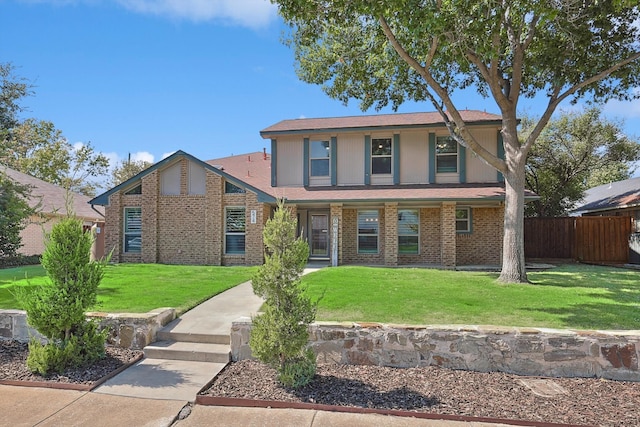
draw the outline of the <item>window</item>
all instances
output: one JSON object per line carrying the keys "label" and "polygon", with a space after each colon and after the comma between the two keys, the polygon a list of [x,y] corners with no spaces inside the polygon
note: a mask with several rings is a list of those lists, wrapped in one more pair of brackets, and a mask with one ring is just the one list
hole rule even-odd
{"label": "window", "polygon": [[398,211],[398,254],[419,254],[419,211],[416,209],[404,209]]}
{"label": "window", "polygon": [[227,207],[225,210],[225,254],[245,254],[245,207]]}
{"label": "window", "polygon": [[358,212],[358,253],[369,254],[373,254],[378,253],[378,233],[379,227],[378,210],[362,210]]}
{"label": "window", "polygon": [[124,210],[124,253],[140,253],[142,244],[142,226],[141,207],[126,207]]}
{"label": "window", "polygon": [[311,177],[330,176],[330,145],[329,141],[310,141],[310,173]]}
{"label": "window", "polygon": [[372,174],[391,174],[392,170],[392,144],[390,138],[385,138],[381,139],[372,139],[371,170]]}
{"label": "window", "polygon": [[471,208],[456,208],[456,232],[461,233],[471,233]]}
{"label": "window", "polygon": [[137,195],[142,194],[142,185],[140,184],[136,186],[129,190],[124,193],[126,195]]}
{"label": "window", "polygon": [[225,193],[228,194],[236,194],[245,193],[244,189],[231,183],[227,181],[225,181]]}
{"label": "window", "polygon": [[458,144],[453,138],[446,136],[448,137],[437,137],[436,148],[436,173],[456,173],[458,170]]}

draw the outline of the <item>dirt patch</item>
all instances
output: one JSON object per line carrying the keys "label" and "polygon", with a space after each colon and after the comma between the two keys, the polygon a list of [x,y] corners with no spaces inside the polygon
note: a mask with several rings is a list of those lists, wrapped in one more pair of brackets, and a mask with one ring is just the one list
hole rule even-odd
{"label": "dirt patch", "polygon": [[559,378],[547,379],[547,386],[565,390],[566,394],[543,397],[534,393],[520,381],[523,377],[501,373],[482,373],[453,370],[435,367],[399,369],[374,366],[321,364],[312,383],[298,390],[285,389],[278,384],[274,370],[256,361],[242,361],[228,365],[202,395],[233,398],[311,403],[349,407],[387,409],[440,414],[579,425],[612,426],[637,426],[640,419],[640,383],[578,378]]}
{"label": "dirt patch", "polygon": [[26,363],[28,352],[28,344],[15,341],[0,340],[0,380],[31,382],[40,382],[85,385],[92,385],[100,380],[134,361],[141,356],[142,352],[133,350],[113,347],[105,347],[106,356],[92,365],[67,370],[60,374],[54,374],[43,376],[33,373],[27,368]]}

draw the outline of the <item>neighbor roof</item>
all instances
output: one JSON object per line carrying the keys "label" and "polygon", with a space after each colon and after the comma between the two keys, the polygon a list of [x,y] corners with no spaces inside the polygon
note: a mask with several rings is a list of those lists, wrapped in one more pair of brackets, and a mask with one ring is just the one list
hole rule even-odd
{"label": "neighbor roof", "polygon": [[585,193],[583,204],[573,210],[578,213],[588,212],[602,211],[640,206],[640,177],[614,182],[589,189]]}
{"label": "neighbor roof", "polygon": [[[338,117],[326,118],[304,118],[281,121],[264,129],[260,133],[263,138],[267,138],[281,134],[286,134],[312,132],[330,132],[368,129],[373,130],[381,128],[408,128],[444,126],[444,122],[439,112],[420,112],[416,113],[389,114]],[[501,116],[477,110],[463,110],[459,112],[467,124],[501,124]]]}
{"label": "neighbor roof", "polygon": [[69,195],[71,195],[72,202],[71,206],[74,214],[78,217],[84,219],[99,222],[103,221],[104,210],[100,208],[97,212],[90,207],[87,203],[91,198],[79,193],[69,192],[63,188],[24,173],[14,170],[3,165],[0,165],[0,173],[3,172],[14,181],[20,184],[25,185],[31,188],[31,193],[28,202],[30,207],[35,207],[40,203],[39,212],[44,214],[67,215],[67,200]]}

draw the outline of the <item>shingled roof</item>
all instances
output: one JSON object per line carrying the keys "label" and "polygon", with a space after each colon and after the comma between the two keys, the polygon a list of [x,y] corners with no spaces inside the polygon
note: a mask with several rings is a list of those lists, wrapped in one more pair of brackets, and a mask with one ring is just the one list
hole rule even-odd
{"label": "shingled roof", "polygon": [[[419,112],[417,113],[407,113],[372,115],[353,116],[322,118],[304,118],[281,121],[264,129],[260,133],[263,138],[267,138],[281,134],[312,132],[328,132],[382,128],[388,129],[444,126],[444,122],[439,112]],[[477,110],[461,110],[460,114],[465,122],[476,125],[487,124],[501,124],[501,116]]]}
{"label": "shingled roof", "polygon": [[[40,204],[39,212],[43,214],[63,215],[67,215],[67,191],[63,188],[21,172],[14,170],[3,165],[0,165],[0,173],[4,173],[14,181],[20,184],[25,185],[31,188],[31,193],[28,202],[31,208]],[[97,208],[100,213],[94,211],[88,203],[90,198],[78,193],[71,192],[73,213],[78,217],[84,219],[98,222],[103,220],[104,211],[101,207]]]}
{"label": "shingled roof", "polygon": [[575,208],[573,212],[580,213],[602,211],[640,206],[640,177],[614,182],[589,189],[585,193],[583,204]]}

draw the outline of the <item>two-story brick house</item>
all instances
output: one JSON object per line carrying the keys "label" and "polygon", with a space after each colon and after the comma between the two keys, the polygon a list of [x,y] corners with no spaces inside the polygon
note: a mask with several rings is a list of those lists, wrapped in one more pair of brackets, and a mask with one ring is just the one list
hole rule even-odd
{"label": "two-story brick house", "polygon": [[[113,260],[136,262],[227,265],[238,264],[259,265],[263,259],[262,229],[278,199],[284,198],[298,219],[299,231],[310,244],[310,259],[329,260],[334,264],[427,265],[451,267],[459,265],[499,264],[501,260],[504,194],[501,176],[474,154],[451,139],[438,112],[331,118],[285,120],[261,131],[261,137],[270,140],[271,150],[204,162],[182,151],[177,152],[122,184],[93,199],[91,203],[105,206],[107,248],[114,248]],[[500,116],[479,111],[463,111],[462,115],[477,140],[490,152],[501,156]]]}

